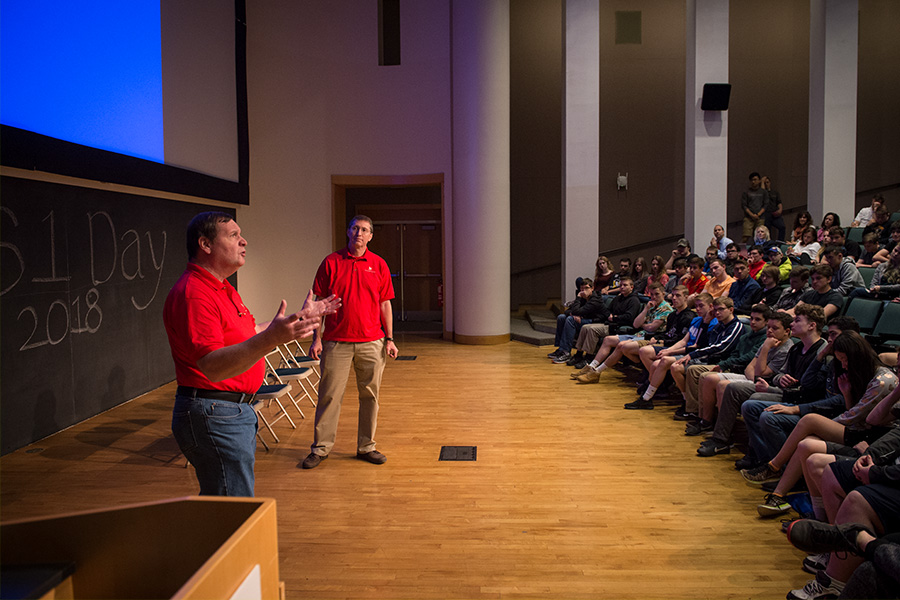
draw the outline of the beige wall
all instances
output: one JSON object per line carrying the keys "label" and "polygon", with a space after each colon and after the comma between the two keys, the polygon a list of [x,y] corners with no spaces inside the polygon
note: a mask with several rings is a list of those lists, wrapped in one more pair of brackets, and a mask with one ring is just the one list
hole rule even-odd
{"label": "beige wall", "polygon": [[239,272],[240,293],[259,319],[269,319],[281,298],[289,299],[289,307],[297,310],[312,282],[318,263],[332,248],[331,175],[380,175],[445,173],[445,199],[451,200],[450,80],[449,5],[448,0],[420,0],[403,4],[401,13],[402,51],[401,66],[378,67],[377,3],[348,0],[305,2],[267,0],[247,3],[251,206],[239,209],[238,218],[249,242],[247,266]]}
{"label": "beige wall", "polygon": [[[600,253],[609,254],[610,250],[682,234],[684,217],[685,45],[685,8],[683,3],[664,0],[606,0],[600,4],[600,153],[599,177],[600,199]],[[615,11],[636,11],[642,12],[642,41],[640,45],[615,43]],[[615,180],[619,172],[629,174],[628,191],[616,191]],[[630,254],[644,256],[649,260],[656,251],[651,247]]]}
{"label": "beige wall", "polygon": [[558,296],[561,267],[562,114],[563,75],[562,52],[562,0],[513,0],[510,5],[510,157],[511,301],[513,310],[522,304],[539,304]]}
{"label": "beige wall", "polygon": [[[748,173],[757,171],[771,178],[775,189],[780,192],[785,210],[800,207],[805,208],[807,195],[807,174],[809,67],[809,0],[732,0],[730,4],[730,29],[729,68],[732,90],[729,111],[728,183],[728,222],[739,222],[742,217],[740,202],[742,192],[749,186]],[[729,227],[730,238],[740,240],[740,225]],[[785,217],[786,228],[791,228],[794,216]]]}

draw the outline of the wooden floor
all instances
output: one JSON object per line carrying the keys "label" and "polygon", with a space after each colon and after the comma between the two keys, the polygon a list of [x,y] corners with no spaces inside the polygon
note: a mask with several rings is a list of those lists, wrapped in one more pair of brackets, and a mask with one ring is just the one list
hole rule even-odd
{"label": "wooden floor", "polygon": [[[700,459],[694,454],[700,439],[685,437],[670,408],[624,412],[621,405],[634,397],[634,387],[616,370],[606,372],[600,386],[569,383],[570,368],[551,364],[544,356],[552,348],[537,348],[516,342],[490,347],[463,346],[408,334],[399,340],[402,354],[418,356],[415,361],[389,363],[384,376],[377,441],[389,461],[380,467],[355,460],[355,386],[352,377],[336,446],[329,459],[310,472],[298,468],[312,440],[312,409],[294,431],[283,421],[275,426],[283,442],[258,453],[256,495],[276,498],[279,518],[280,573],[290,598],[780,598],[809,579],[799,568],[803,555],[788,545],[776,521],[763,521],[755,515],[761,492],[743,483],[733,466],[734,455]],[[193,469],[186,469],[169,430],[174,383],[0,459],[0,516],[6,520],[196,494]],[[438,462],[441,445],[477,445],[477,462]]]}

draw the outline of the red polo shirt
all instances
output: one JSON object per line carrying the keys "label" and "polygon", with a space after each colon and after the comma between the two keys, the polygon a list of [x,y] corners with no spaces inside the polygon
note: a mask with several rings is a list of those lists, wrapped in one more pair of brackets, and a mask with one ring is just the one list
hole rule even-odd
{"label": "red polo shirt", "polygon": [[312,291],[321,298],[334,294],[341,298],[342,306],[334,315],[326,316],[323,340],[349,342],[369,342],[385,337],[382,330],[380,306],[382,302],[395,298],[389,268],[384,260],[368,250],[359,258],[353,256],[345,248],[327,256],[319,266]]}
{"label": "red polo shirt", "polygon": [[163,317],[176,370],[178,385],[207,389],[252,393],[257,391],[263,381],[265,367],[262,359],[243,374],[217,382],[211,382],[197,367],[197,361],[214,350],[240,343],[255,335],[255,320],[232,285],[227,281],[221,282],[204,268],[189,262],[185,271],[170,291],[165,302]]}

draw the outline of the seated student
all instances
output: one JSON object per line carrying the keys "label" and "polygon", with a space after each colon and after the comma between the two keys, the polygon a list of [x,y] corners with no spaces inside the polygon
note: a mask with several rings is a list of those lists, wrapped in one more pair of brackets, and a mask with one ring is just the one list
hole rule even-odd
{"label": "seated student", "polygon": [[[619,341],[614,350],[601,362],[596,358],[590,365],[586,365],[579,371],[571,375],[572,379],[576,379],[595,370],[600,374],[604,370],[613,366],[624,356],[634,361],[643,363],[648,369],[652,361],[647,357],[643,357],[639,354],[642,348],[647,347],[657,352],[678,342],[689,333],[691,324],[696,315],[687,305],[687,289],[683,286],[677,286],[674,291],[672,304],[673,310],[667,314],[665,328],[649,338],[638,338],[634,336],[619,336]],[[646,389],[645,385],[640,394]]]}
{"label": "seated student", "polygon": [[605,294],[612,282],[615,275],[615,273],[611,268],[609,259],[605,256],[600,255],[598,258],[595,265],[595,272],[593,282],[595,290],[599,290],[601,294]]}
{"label": "seated student", "polygon": [[714,410],[718,406],[718,414],[715,420],[712,437],[702,442],[697,451],[697,455],[705,457],[729,453],[732,446],[732,431],[742,404],[756,392],[756,382],[784,371],[788,353],[794,343],[791,337],[791,317],[784,312],[769,312],[766,324],[766,338],[753,359],[744,370],[743,374],[733,373],[706,373],[700,380],[700,414],[702,419],[713,421]]}
{"label": "seated student", "polygon": [[684,258],[686,261],[695,256],[692,251],[690,242],[685,238],[680,238],[667,261],[665,267],[667,273],[671,275],[674,274],[674,261],[680,258]]}
{"label": "seated student", "polygon": [[[873,198],[870,206],[862,208],[857,214],[855,219],[851,222],[850,227],[865,227],[874,220],[874,214],[878,207],[882,206],[885,202],[882,194],[876,194]],[[840,225],[840,223],[835,223],[835,225]]]}
{"label": "seated student", "polygon": [[817,232],[816,240],[821,244],[825,235],[830,228],[834,226],[840,227],[840,216],[833,212],[828,212],[823,218],[822,223]]}
{"label": "seated student", "polygon": [[887,262],[883,262],[876,267],[869,288],[857,288],[852,291],[850,297],[859,297],[880,299],[884,300],[897,298],[900,294],[900,245],[896,245],[892,251]]}
{"label": "seated student", "polygon": [[757,484],[773,481],[778,482],[774,492],[766,496],[764,503],[769,507],[757,511],[762,515],[769,516],[779,514],[779,509],[784,508],[784,496],[802,476],[802,467],[811,454],[840,450],[825,444],[831,442],[841,445],[852,446],[861,441],[870,442],[884,434],[884,428],[874,428],[865,421],[869,412],[898,385],[897,376],[881,363],[871,346],[856,332],[844,332],[835,339],[833,346],[835,360],[839,362],[838,373],[838,382],[848,410],[833,419],[819,414],[809,414],[801,418],[776,456],[767,463],[754,469],[745,469],[740,472],[747,482]]}
{"label": "seated student", "polygon": [[881,262],[887,261],[890,254],[893,249],[900,241],[900,221],[896,221],[890,224],[889,231],[890,240],[879,250],[875,258]]}
{"label": "seated student", "polygon": [[880,205],[874,212],[874,216],[873,221],[866,226],[863,231],[864,236],[869,233],[876,233],[879,238],[879,242],[884,245],[889,241],[889,224],[891,213],[885,205]]}
{"label": "seated student", "polygon": [[645,294],[649,273],[648,265],[646,260],[644,257],[640,257],[634,261],[631,274],[634,284],[634,293],[641,295]]}
{"label": "seated student", "polygon": [[838,313],[843,306],[844,299],[842,295],[831,288],[831,283],[833,272],[832,268],[827,264],[814,265],[810,271],[811,289],[801,295],[794,309],[787,309],[788,314],[794,315],[797,306],[805,304],[812,304],[823,307],[826,319]]}
{"label": "seated student", "polygon": [[703,290],[715,298],[723,297],[727,297],[730,289],[735,279],[727,274],[723,259],[716,258],[711,261],[710,272],[711,277],[707,283]]}
{"label": "seated student", "polygon": [[829,231],[828,238],[829,242],[823,242],[820,254],[822,257],[828,246],[833,245],[843,246],[843,256],[852,258],[854,262],[861,256],[862,251],[860,245],[856,242],[847,239],[844,230],[839,227],[834,227]]}
{"label": "seated student", "polygon": [[632,284],[631,288],[633,292],[633,279],[631,275],[632,267],[632,260],[626,257],[619,260],[619,270],[613,275],[613,279],[608,289],[605,293],[608,295],[615,295],[620,292],[619,288],[621,280],[626,277],[632,280]]}
{"label": "seated student", "polygon": [[805,229],[801,236],[801,241],[797,242],[789,251],[789,257],[804,265],[812,265],[817,259],[819,250],[822,246],[817,240],[815,230],[810,227]]}
{"label": "seated student", "polygon": [[863,235],[863,250],[859,258],[856,262],[856,267],[874,267],[884,261],[877,258],[878,253],[882,248],[879,244],[877,235],[873,233]]}
{"label": "seated student", "polygon": [[746,259],[738,258],[734,264],[733,273],[735,280],[728,292],[728,297],[732,298],[735,306],[735,314],[742,315],[749,315],[751,307],[758,302],[763,292],[762,288],[758,282],[749,275],[749,269]]}
{"label": "seated student", "polygon": [[726,259],[726,252],[727,246],[734,242],[730,238],[726,237],[724,228],[720,223],[714,226],[713,236],[710,241],[710,246],[716,247],[718,252],[718,257],[722,259]]}
{"label": "seated student", "polygon": [[[695,348],[676,360],[670,368],[673,379],[684,397],[684,405],[675,412],[675,420],[697,420],[698,403],[696,382],[702,373],[712,369],[714,364],[730,357],[734,352],[740,339],[745,334],[747,327],[733,315],[733,303],[730,298],[722,297],[714,300],[714,313],[718,323],[709,330],[709,344]],[[686,380],[691,382],[689,387]]]}
{"label": "seated student", "polygon": [[[707,365],[693,364],[684,371],[686,405],[689,410],[694,407],[698,418],[686,426],[685,435],[694,436],[712,430],[715,420],[714,413],[716,409],[714,385],[707,380],[718,381],[721,375],[732,375],[743,378],[745,370],[755,358],[767,336],[766,327],[771,311],[766,305],[758,304],[751,308],[749,326],[744,331],[730,355],[708,368]],[[703,396],[704,387],[708,390],[711,385],[714,393]],[[704,399],[707,400],[707,406],[703,406]]]}
{"label": "seated student", "polygon": [[548,354],[548,358],[555,362],[567,360],[571,352],[572,345],[582,326],[591,323],[594,319],[606,320],[609,313],[604,299],[600,291],[594,289],[592,280],[585,277],[582,281],[581,288],[573,304],[565,311],[557,316],[557,323],[555,340],[556,350]]}
{"label": "seated student", "polygon": [[647,286],[653,283],[658,283],[665,288],[669,280],[669,275],[665,272],[664,263],[662,257],[656,254],[651,260],[647,280]]}
{"label": "seated student", "polygon": [[[813,553],[803,560],[803,569],[817,575],[801,589],[791,591],[787,598],[900,598],[900,547],[892,548],[893,556],[878,555],[877,550],[896,545],[900,540],[900,488],[896,483],[900,478],[900,465],[894,459],[900,447],[900,429],[894,428],[872,443],[858,458],[845,460],[819,454],[811,457],[812,467],[820,467],[816,458],[828,458],[812,487],[818,487],[826,517],[819,520],[801,520],[791,523],[787,532],[789,541],[800,549]],[[868,569],[863,559],[876,560],[881,572],[870,562]]]}
{"label": "seated student", "polygon": [[641,302],[633,290],[633,283],[630,276],[625,276],[620,279],[620,293],[615,296],[610,303],[608,316],[601,320],[595,320],[590,324],[584,325],[579,332],[575,345],[576,354],[571,357],[561,357],[557,359],[552,359],[554,363],[559,364],[565,363],[573,366],[587,355],[592,355],[596,350],[598,344],[603,337],[610,334],[616,335],[620,327],[631,327],[641,308]]}
{"label": "seated student", "polygon": [[823,256],[828,265],[832,268],[833,272],[831,283],[831,288],[838,292],[843,296],[847,296],[853,289],[865,287],[865,283],[852,257],[845,257],[843,253],[843,247],[833,244],[826,247]]}
{"label": "seated student", "polygon": [[764,267],[768,264],[763,257],[763,249],[755,246],[748,248],[748,265],[751,277],[753,277],[758,280],[759,278],[759,274]]}
{"label": "seated student", "polygon": [[609,335],[604,338],[600,348],[589,365],[586,361],[572,365],[580,369],[578,375],[572,377],[579,383],[597,383],[600,379],[600,375],[605,368],[602,363],[622,341],[648,338],[654,334],[663,332],[665,328],[669,314],[674,311],[673,307],[665,301],[663,287],[658,284],[651,284],[649,291],[650,299],[644,306],[633,322],[633,326],[641,331],[631,335]]}
{"label": "seated student", "polygon": [[703,266],[703,272],[709,275],[710,271],[711,263],[714,260],[719,259],[718,254],[718,250],[716,246],[709,246],[706,250],[705,258],[705,262]]}
{"label": "seated student", "polygon": [[681,280],[688,274],[688,267],[687,260],[683,258],[677,258],[673,264],[673,273],[666,284],[666,298],[671,302],[673,291],[677,286],[682,285]]}
{"label": "seated student", "polygon": [[790,240],[784,240],[792,244],[794,244],[801,240],[802,233],[806,228],[815,226],[814,225],[811,214],[807,211],[801,211],[796,216],[794,222]]}
{"label": "seated student", "polygon": [[770,233],[767,227],[763,225],[759,225],[755,230],[752,240],[748,243],[748,247],[756,246],[759,247],[767,247],[771,242]]}
{"label": "seated student", "polygon": [[648,385],[637,401],[625,404],[623,408],[632,410],[637,409],[645,410],[653,409],[652,399],[658,388],[664,380],[672,364],[687,351],[700,347],[705,347],[709,339],[709,329],[717,324],[712,309],[714,300],[709,294],[701,293],[694,298],[694,309],[697,315],[692,321],[688,332],[680,341],[669,347],[659,350],[651,346],[646,346],[640,349],[639,355],[649,374]]}
{"label": "seated student", "polygon": [[761,292],[759,301],[771,307],[775,305],[782,296],[783,286],[780,284],[781,274],[779,267],[772,265],[766,265],[760,274]]}
{"label": "seated student", "polygon": [[793,268],[790,274],[789,281],[789,286],[783,290],[774,305],[774,310],[782,310],[789,311],[795,307],[803,293],[810,289],[808,282],[809,280],[810,272],[807,268],[798,266]]}
{"label": "seated student", "polygon": [[[845,316],[835,317],[828,322],[827,342],[819,337],[819,320],[823,319],[821,307],[807,306],[800,310],[805,319],[793,318],[792,333],[801,340],[791,348],[784,371],[772,378],[772,385],[767,388],[763,385],[740,407],[749,438],[749,450],[746,456],[734,464],[737,469],[758,467],[774,457],[782,447],[800,419],[807,414],[814,413],[835,417],[845,410],[845,402],[837,382],[836,366],[840,365],[832,360],[833,341],[841,334],[848,331],[859,332],[859,326],[855,319]],[[781,377],[785,372],[790,378]],[[817,327],[810,327],[813,322]]]}
{"label": "seated student", "polygon": [[709,279],[702,271],[703,261],[699,256],[688,260],[689,274],[683,278],[681,283],[687,287],[689,294],[689,299],[691,299],[703,291]]}
{"label": "seated student", "polygon": [[735,243],[730,243],[726,248],[726,253],[725,262],[727,274],[734,276],[733,269],[734,265],[739,258],[743,258],[740,252],[740,246]]}
{"label": "seated student", "polygon": [[787,283],[793,266],[790,260],[783,256],[780,245],[772,245],[766,249],[766,253],[770,266],[778,267],[780,275],[779,284],[783,283]]}

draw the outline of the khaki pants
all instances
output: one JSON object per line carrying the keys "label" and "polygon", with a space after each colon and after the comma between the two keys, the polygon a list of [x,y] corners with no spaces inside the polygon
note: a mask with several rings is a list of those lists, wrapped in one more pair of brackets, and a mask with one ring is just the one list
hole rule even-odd
{"label": "khaki pants", "polygon": [[597,351],[597,346],[600,340],[608,335],[609,330],[608,325],[592,323],[591,324],[583,325],[580,331],[575,346],[576,350],[579,350],[589,355],[593,355]]}
{"label": "khaki pants", "polygon": [[685,390],[684,394],[685,400],[685,408],[686,412],[690,412],[697,413],[699,409],[699,380],[702,374],[713,370],[716,365],[692,365],[687,367],[685,374]]}
{"label": "khaki pants", "polygon": [[311,447],[312,452],[324,456],[328,455],[334,446],[343,397],[351,366],[355,373],[359,398],[357,453],[366,453],[375,449],[374,433],[376,428],[378,408],[378,395],[385,363],[384,339],[358,343],[324,341],[320,365],[322,378],[319,384],[318,402],[316,410],[314,443]]}

